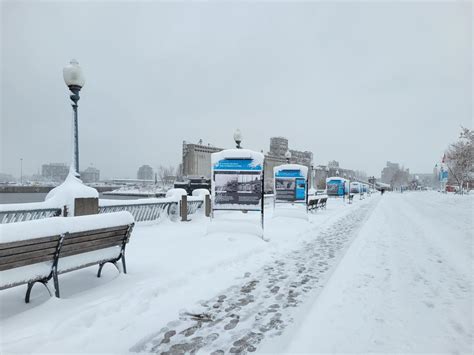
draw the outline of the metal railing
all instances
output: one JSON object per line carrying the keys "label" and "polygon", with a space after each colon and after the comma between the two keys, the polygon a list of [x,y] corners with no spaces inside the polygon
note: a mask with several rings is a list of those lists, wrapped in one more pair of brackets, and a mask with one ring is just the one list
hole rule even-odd
{"label": "metal railing", "polygon": [[99,213],[108,213],[122,211],[126,211],[130,212],[133,216],[136,222],[149,221],[156,220],[160,218],[164,215],[168,215],[172,220],[176,219],[179,213],[178,208],[178,202],[155,202],[153,203],[129,204],[125,204],[105,206],[99,206]]}
{"label": "metal railing", "polygon": [[41,208],[43,209],[22,210],[0,211],[0,224],[29,221],[34,220],[59,216],[61,215],[62,211],[60,208]]}
{"label": "metal railing", "polygon": [[[165,202],[139,203],[102,206],[99,206],[99,213],[106,213],[122,211],[127,211],[132,214],[136,222],[151,221],[157,220],[166,214],[171,220],[175,221],[179,216],[179,201],[167,201]],[[202,207],[204,203],[202,200],[188,200],[187,207],[187,211],[188,215],[196,213],[198,209]]]}
{"label": "metal railing", "polygon": [[187,203],[187,213],[188,215],[196,213],[198,209],[202,207],[204,203],[204,201],[200,200],[188,200]]}

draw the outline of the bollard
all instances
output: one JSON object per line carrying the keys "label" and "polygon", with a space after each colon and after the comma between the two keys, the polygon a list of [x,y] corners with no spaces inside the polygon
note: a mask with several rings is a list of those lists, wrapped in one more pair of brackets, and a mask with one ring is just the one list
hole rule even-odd
{"label": "bollard", "polygon": [[205,206],[205,215],[206,217],[210,217],[211,213],[211,204],[210,195],[206,194],[205,197],[205,202],[204,200]]}
{"label": "bollard", "polygon": [[187,195],[182,195],[181,199],[180,210],[181,217],[181,221],[185,222],[188,221],[187,216]]}
{"label": "bollard", "polygon": [[75,198],[74,203],[74,216],[80,216],[98,214],[99,210],[98,202],[98,198]]}

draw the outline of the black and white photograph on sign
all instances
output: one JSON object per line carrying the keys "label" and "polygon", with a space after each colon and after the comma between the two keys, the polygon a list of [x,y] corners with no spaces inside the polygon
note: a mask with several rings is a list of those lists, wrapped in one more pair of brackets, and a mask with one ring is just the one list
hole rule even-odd
{"label": "black and white photograph on sign", "polygon": [[237,192],[238,190],[238,175],[234,173],[216,173],[215,176],[215,191],[218,192]]}
{"label": "black and white photograph on sign", "polygon": [[291,201],[295,200],[296,183],[295,179],[288,179],[276,178],[275,181],[275,185],[276,199],[278,200]]}
{"label": "black and white photograph on sign", "polygon": [[245,173],[247,174],[242,174],[226,172],[216,172],[214,177],[215,187],[215,205],[259,205],[262,197],[262,185],[260,173],[255,174]]}

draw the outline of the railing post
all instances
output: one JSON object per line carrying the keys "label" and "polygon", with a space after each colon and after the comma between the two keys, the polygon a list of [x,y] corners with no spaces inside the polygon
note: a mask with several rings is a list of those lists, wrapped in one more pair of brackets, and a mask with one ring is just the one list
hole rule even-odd
{"label": "railing post", "polygon": [[206,217],[210,217],[211,213],[211,202],[210,195],[206,193],[204,202],[205,206],[205,215]]}
{"label": "railing post", "polygon": [[188,207],[187,209],[188,202],[187,199],[187,195],[182,195],[181,198],[180,211],[181,217],[181,221],[186,222],[184,221],[188,221],[187,216]]}

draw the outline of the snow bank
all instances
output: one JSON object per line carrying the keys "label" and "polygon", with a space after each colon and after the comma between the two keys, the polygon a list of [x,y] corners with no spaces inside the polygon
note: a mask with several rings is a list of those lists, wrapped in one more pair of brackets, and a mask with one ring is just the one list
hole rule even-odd
{"label": "snow bank", "polygon": [[211,154],[211,162],[213,166],[218,162],[222,160],[229,159],[253,159],[255,166],[262,165],[263,168],[264,155],[261,153],[246,149],[228,149],[222,151]]}
{"label": "snow bank", "polygon": [[31,210],[41,209],[52,208],[62,208],[62,206],[58,206],[53,202],[55,201],[45,201],[45,202],[23,203],[4,204],[0,204],[0,212],[14,211]]}
{"label": "snow bank", "polygon": [[210,195],[210,192],[206,189],[196,189],[192,191],[192,196],[205,198],[205,195]]}
{"label": "snow bank", "polygon": [[71,169],[65,181],[60,185],[50,191],[47,195],[45,200],[52,205],[62,208],[63,206],[67,206],[68,212],[69,215],[74,216],[74,202],[75,198],[98,198],[99,194],[97,190],[88,186],[84,185],[80,179],[74,176],[74,174]]}
{"label": "snow bank", "polygon": [[123,200],[101,199],[99,201],[99,206],[102,207],[110,206],[129,205],[152,204],[163,203],[172,202],[176,202],[176,198],[142,198],[144,199]]}
{"label": "snow bank", "polygon": [[273,168],[274,175],[275,175],[280,172],[286,170],[297,170],[301,171],[302,175],[302,177],[307,177],[308,173],[308,167],[304,166],[305,165],[293,164],[282,164],[284,165],[280,165]]}
{"label": "snow bank", "polygon": [[187,195],[187,193],[185,189],[179,188],[174,188],[167,191],[166,196],[168,198],[173,198],[174,200],[179,199],[180,201],[181,197],[182,196]]}
{"label": "snow bank", "polygon": [[122,225],[132,224],[135,220],[129,212],[123,211],[121,212],[109,213],[83,216],[66,218],[62,217],[54,217],[43,219],[16,223],[0,224],[0,243],[6,243],[10,242],[50,236],[59,235],[67,232],[72,233],[95,229],[105,228]]}
{"label": "snow bank", "polygon": [[337,176],[335,177],[328,177],[326,180],[326,182],[333,180],[338,180],[342,182],[346,182],[349,181],[341,177],[337,177]]}

